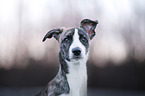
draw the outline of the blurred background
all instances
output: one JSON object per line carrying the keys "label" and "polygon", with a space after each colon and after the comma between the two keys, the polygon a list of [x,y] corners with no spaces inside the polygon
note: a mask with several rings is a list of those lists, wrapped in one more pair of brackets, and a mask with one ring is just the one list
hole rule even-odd
{"label": "blurred background", "polygon": [[46,87],[47,82],[54,78],[57,73],[58,69],[58,55],[59,49],[57,41],[54,39],[46,40],[43,44],[42,40],[44,35],[50,30],[54,28],[65,27],[79,27],[82,19],[88,18],[94,20],[98,20],[99,23],[96,29],[96,36],[91,42],[90,52],[90,56],[88,62],[88,92],[89,96],[145,96],[145,29],[145,0],[0,0],[0,96],[33,96],[39,92],[45,85]]}

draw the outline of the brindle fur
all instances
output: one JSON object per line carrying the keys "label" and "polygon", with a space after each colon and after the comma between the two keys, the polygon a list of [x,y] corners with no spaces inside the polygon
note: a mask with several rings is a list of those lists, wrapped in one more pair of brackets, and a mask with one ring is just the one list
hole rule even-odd
{"label": "brindle fur", "polygon": [[[68,51],[69,53],[69,48],[72,42],[72,37],[74,33],[75,29],[76,28],[64,29],[66,30],[59,28],[57,29],[55,29],[51,30],[47,33],[43,39],[43,43],[47,38],[51,38],[53,37],[58,41],[60,45],[60,49],[59,56],[60,66],[59,71],[55,78],[47,84],[47,86],[36,96],[58,96],[64,94],[69,94],[70,90],[70,89],[67,79],[66,74],[69,74],[69,70],[68,66],[66,62],[67,61],[65,60],[70,61],[69,55]],[[95,34],[95,32],[94,30],[98,22],[99,21],[92,21],[88,19],[84,19],[81,23],[81,28],[77,28],[79,32],[80,38],[79,38],[80,40],[82,36],[88,40],[84,41],[80,41],[82,40],[79,41],[86,47],[86,53],[88,52],[89,42],[89,40],[93,38]],[[69,38],[71,40],[67,42],[65,42],[65,38]]]}

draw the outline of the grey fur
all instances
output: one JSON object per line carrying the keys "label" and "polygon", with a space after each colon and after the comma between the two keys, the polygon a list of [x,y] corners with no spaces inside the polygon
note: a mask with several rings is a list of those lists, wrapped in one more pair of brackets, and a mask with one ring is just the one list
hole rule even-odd
{"label": "grey fur", "polygon": [[[59,56],[60,66],[59,71],[55,78],[47,84],[46,88],[45,88],[36,96],[58,96],[64,94],[69,94],[70,90],[70,88],[67,79],[66,74],[69,74],[69,69],[67,64],[66,61],[70,61],[69,54],[69,49],[71,44],[73,40],[73,36],[74,34],[75,28],[68,29],[66,30],[59,28],[58,29],[54,29],[49,31],[45,36],[43,39],[43,43],[47,38],[51,38],[53,37],[58,41],[60,45],[60,49]],[[84,19],[81,23],[81,28],[77,28],[79,31],[79,38],[80,42],[84,45],[86,49],[86,53],[88,52],[89,42],[89,38],[92,39],[94,37],[95,33],[95,28],[98,23],[97,21],[92,21],[88,19]]]}
{"label": "grey fur", "polygon": [[50,81],[46,87],[47,88],[45,88],[36,96],[58,96],[62,94],[68,94],[70,89],[69,88],[69,87],[65,73],[62,69],[61,71],[62,68],[61,67],[56,77],[51,81]]}

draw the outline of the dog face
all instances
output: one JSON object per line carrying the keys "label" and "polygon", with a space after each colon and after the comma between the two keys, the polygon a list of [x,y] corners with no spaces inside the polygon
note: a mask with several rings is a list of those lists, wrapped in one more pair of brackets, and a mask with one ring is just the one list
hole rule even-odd
{"label": "dog face", "polygon": [[84,19],[81,23],[81,27],[79,28],[71,28],[69,29],[61,28],[50,30],[45,36],[43,40],[44,41],[45,41],[47,37],[48,38],[54,37],[59,43],[60,47],[60,53],[63,59],[67,60],[68,61],[77,61],[82,59],[88,55],[89,46],[89,42],[95,35],[95,31],[94,31],[96,27],[96,26],[98,23],[98,21],[93,21],[88,19]]}
{"label": "dog face", "polygon": [[90,39],[88,35],[84,30],[77,28],[74,28],[67,30],[61,34],[61,35],[59,39],[60,44],[60,48],[61,56],[62,54],[64,58],[69,61],[79,60],[82,59],[87,55],[89,46],[89,41]]}

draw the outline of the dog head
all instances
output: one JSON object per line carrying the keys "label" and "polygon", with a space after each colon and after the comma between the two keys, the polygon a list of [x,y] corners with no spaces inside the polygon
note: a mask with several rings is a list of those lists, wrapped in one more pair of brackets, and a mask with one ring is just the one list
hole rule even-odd
{"label": "dog head", "polygon": [[47,33],[43,39],[43,43],[47,38],[51,38],[53,37],[59,42],[60,48],[60,53],[63,59],[67,60],[68,61],[77,61],[82,59],[88,55],[89,45],[89,41],[92,40],[95,35],[95,30],[96,26],[98,23],[98,21],[94,21],[87,19],[85,19],[81,21],[81,25],[80,28],[67,28],[69,29],[64,28],[60,28],[51,30]]}

